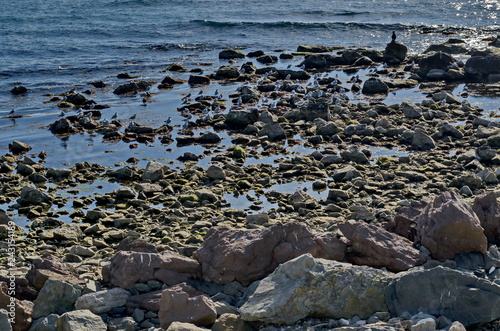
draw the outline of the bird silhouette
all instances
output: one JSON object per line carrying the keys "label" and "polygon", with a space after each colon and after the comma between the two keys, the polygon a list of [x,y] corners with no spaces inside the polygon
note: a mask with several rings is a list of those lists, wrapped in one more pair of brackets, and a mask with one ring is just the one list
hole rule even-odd
{"label": "bird silhouette", "polygon": [[395,42],[396,40],[396,35],[394,30],[392,33],[392,42]]}

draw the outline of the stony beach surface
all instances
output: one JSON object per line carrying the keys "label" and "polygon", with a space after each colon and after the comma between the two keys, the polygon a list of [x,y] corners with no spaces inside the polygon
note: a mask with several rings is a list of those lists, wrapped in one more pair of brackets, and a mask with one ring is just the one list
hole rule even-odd
{"label": "stony beach surface", "polygon": [[[183,105],[177,109],[179,119],[165,118],[155,125],[141,124],[140,118],[103,117],[109,106],[92,99],[93,90],[111,88],[103,81],[93,81],[85,93],[73,91],[47,97],[47,103],[62,110],[61,116],[45,129],[62,138],[84,133],[102,138],[105,143],[126,142],[132,151],[154,141],[193,148],[177,157],[184,167],[176,168],[160,160],[150,160],[142,167],[138,156],[124,158],[111,169],[97,163],[79,162],[67,168],[54,168],[43,165],[50,155],[18,140],[0,157],[1,203],[10,209],[0,212],[1,259],[0,290],[0,330],[379,330],[499,330],[500,324],[500,207],[498,203],[500,168],[500,123],[494,110],[490,114],[467,100],[473,96],[500,97],[500,38],[485,38],[482,49],[473,49],[463,40],[452,39],[415,55],[395,39],[383,50],[302,45],[294,52],[223,50],[218,57],[227,63],[212,72],[172,62],[164,71],[162,81],[149,81],[123,72],[124,83],[112,87],[115,95],[140,95],[145,106],[177,86],[188,83],[192,92],[182,96]],[[383,101],[394,92],[413,89],[423,94],[420,101],[402,99],[388,105]],[[21,97],[30,91],[18,85],[11,92]],[[206,94],[202,88],[215,85],[221,88]],[[26,220],[27,229],[14,224],[21,217]],[[465,86],[458,96],[452,92],[459,84]],[[287,66],[277,66],[283,61],[295,61]],[[93,195],[81,187],[93,188]]]}

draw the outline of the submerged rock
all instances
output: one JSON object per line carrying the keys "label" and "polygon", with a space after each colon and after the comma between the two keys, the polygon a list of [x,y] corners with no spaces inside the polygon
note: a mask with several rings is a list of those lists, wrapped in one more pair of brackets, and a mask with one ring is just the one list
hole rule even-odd
{"label": "submerged rock", "polygon": [[365,266],[354,266],[350,264],[314,258],[309,254],[305,254],[279,266],[273,273],[259,282],[255,291],[240,309],[242,319],[246,321],[290,325],[304,318],[311,316],[319,318],[350,318],[358,315],[361,319],[367,318],[377,311],[388,311],[384,297],[385,288],[394,277],[391,273]]}

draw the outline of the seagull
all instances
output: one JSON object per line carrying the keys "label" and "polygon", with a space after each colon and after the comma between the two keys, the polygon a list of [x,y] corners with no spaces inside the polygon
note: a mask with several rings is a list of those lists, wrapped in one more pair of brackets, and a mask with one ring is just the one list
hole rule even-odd
{"label": "seagull", "polygon": [[200,89],[199,93],[197,94],[199,95],[203,95],[203,90]]}
{"label": "seagull", "polygon": [[292,65],[293,64],[289,64],[287,67],[287,69],[290,69]]}
{"label": "seagull", "polygon": [[219,93],[218,89],[216,89],[214,93],[214,94],[216,97]]}
{"label": "seagull", "polygon": [[101,124],[104,126],[106,126],[110,124],[110,122],[106,119],[105,119],[101,121]]}
{"label": "seagull", "polygon": [[242,99],[240,96],[237,101],[237,104],[240,105],[242,104]]}
{"label": "seagull", "polygon": [[190,114],[186,117],[188,118],[183,119],[184,121],[188,121],[192,119],[194,117]]}
{"label": "seagull", "polygon": [[13,115],[15,113],[15,109],[12,109],[9,113],[9,115]]}
{"label": "seagull", "polygon": [[169,125],[171,122],[172,121],[170,115],[166,121],[165,120],[166,125]]}
{"label": "seagull", "polygon": [[135,119],[136,119],[137,115],[138,114],[135,114],[130,117],[128,118],[132,120]]}
{"label": "seagull", "polygon": [[191,97],[191,93],[189,93],[184,97],[181,99],[187,99]]}
{"label": "seagull", "polygon": [[303,63],[300,67],[299,65],[299,69],[304,70],[305,69],[305,65]]}
{"label": "seagull", "polygon": [[116,119],[118,116],[119,115],[115,112],[113,116],[112,115],[111,119]]}
{"label": "seagull", "polygon": [[61,111],[60,115],[59,113],[59,117],[64,117],[65,115],[64,111]]}
{"label": "seagull", "polygon": [[446,99],[445,98],[441,100],[440,105],[445,105],[446,103]]}
{"label": "seagull", "polygon": [[246,73],[244,72],[246,71],[245,68],[241,68],[239,71],[240,74]]}
{"label": "seagull", "polygon": [[392,33],[392,42],[395,42],[396,40],[396,35],[394,30]]}

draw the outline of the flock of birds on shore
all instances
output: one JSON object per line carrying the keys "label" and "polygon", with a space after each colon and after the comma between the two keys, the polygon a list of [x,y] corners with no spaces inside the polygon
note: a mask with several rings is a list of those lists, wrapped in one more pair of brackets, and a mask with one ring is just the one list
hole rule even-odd
{"label": "flock of birds on shore", "polygon": [[[269,76],[277,73],[273,70],[269,70],[252,85],[248,80],[237,87],[235,93],[241,92],[244,87],[248,87],[255,88],[262,84],[274,84],[274,92],[289,91],[287,94],[276,95],[272,98],[263,93],[258,101],[250,105],[260,110],[275,109],[279,107],[281,101],[295,99],[294,106],[299,107],[305,106],[314,99],[325,98],[329,104],[337,104],[350,99],[347,95],[348,90],[340,85],[343,83],[339,80],[338,73],[333,78],[329,72],[319,73],[314,74],[308,81],[291,80],[291,74],[287,75],[284,80],[270,80]],[[211,101],[210,105],[203,108],[200,115],[195,116],[204,122],[208,121],[216,115],[227,109],[225,103],[224,94],[217,89],[210,95],[206,94],[204,90],[200,89],[198,93],[195,92],[184,95],[181,99],[180,115],[183,117],[183,124],[173,126],[179,127],[183,130],[187,129],[195,119],[188,109],[191,102],[206,101]],[[135,113],[126,119],[119,119],[119,114],[115,112],[111,117],[111,121],[106,118],[99,121],[100,125],[105,126],[109,125],[113,120],[129,120],[131,126],[139,114]],[[94,105],[91,103],[89,111],[85,111],[79,107],[76,111],[79,119],[83,119],[84,123],[92,120],[93,114],[92,109]],[[232,100],[229,110],[243,105],[242,96]],[[352,75],[345,83],[358,84],[362,82],[359,75]],[[140,95],[142,98],[142,105],[147,105],[147,100],[153,95],[149,92]],[[173,121],[171,115],[164,121],[164,125],[173,125]],[[361,96],[361,90],[351,90],[353,97]],[[68,111],[63,111],[58,114],[61,119],[66,116]],[[377,68],[373,68],[368,71],[368,75],[377,71]],[[7,117],[15,115],[15,111],[13,108]],[[245,73],[245,68],[240,68],[240,74]],[[304,65],[296,66],[301,70],[305,69]],[[67,93],[77,93],[75,88]],[[395,71],[390,77],[395,78],[397,73]],[[325,79],[329,79],[329,83],[325,85]],[[292,63],[285,68],[291,69]],[[297,97],[303,100],[297,101]]]}

